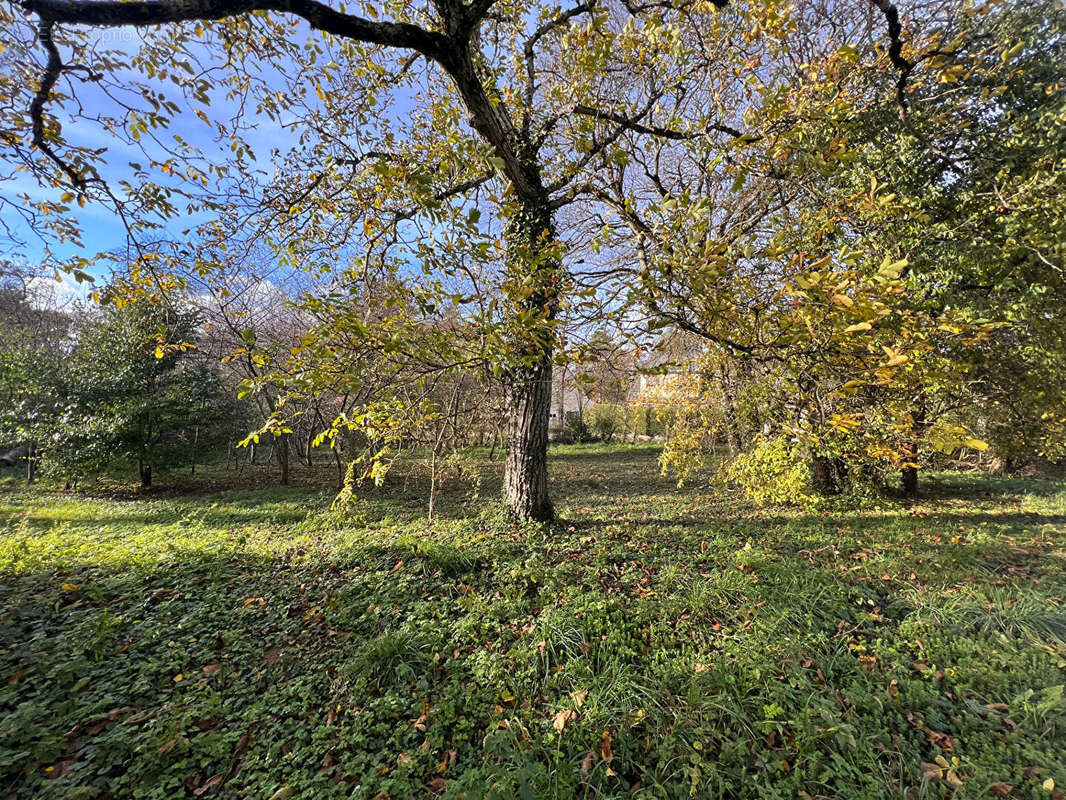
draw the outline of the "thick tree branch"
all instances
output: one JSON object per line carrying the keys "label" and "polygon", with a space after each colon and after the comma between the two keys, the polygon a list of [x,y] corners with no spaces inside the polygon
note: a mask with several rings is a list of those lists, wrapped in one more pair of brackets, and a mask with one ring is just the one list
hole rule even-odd
{"label": "thick tree branch", "polygon": [[641,115],[630,117],[620,113],[596,108],[583,104],[573,106],[574,113],[609,121],[634,132],[659,138],[680,141],[689,141],[699,139],[716,132],[725,134],[733,138],[749,142],[756,142],[763,138],[761,135],[747,134],[731,126],[720,123],[713,123],[702,131],[681,131],[663,126],[647,124],[639,121]]}
{"label": "thick tree branch", "polygon": [[119,0],[21,0],[23,8],[38,15],[42,21],[79,24],[99,27],[146,26],[182,21],[220,19],[260,10],[294,14],[303,18],[314,28],[337,36],[369,43],[414,50],[437,61],[447,56],[448,40],[442,34],[426,30],[414,24],[371,20],[338,11],[316,0],[136,0],[130,3]]}
{"label": "thick tree branch", "polygon": [[[504,163],[504,171],[519,196],[526,200],[543,202],[545,194],[538,172],[530,162],[528,154],[519,152],[518,132],[502,104],[492,102],[474,65],[468,38],[480,15],[492,5],[488,0],[481,0],[468,6],[455,2],[443,2],[440,6],[445,28],[455,35],[426,30],[415,24],[371,20],[338,11],[316,0],[102,0],[20,0],[23,8],[38,15],[49,31],[54,23],[69,23],[101,27],[144,26],[195,20],[219,19],[259,11],[290,13],[305,19],[314,29],[342,38],[418,52],[441,65],[453,80],[470,113],[470,124],[495,150]],[[42,118],[44,104],[56,79],[52,70],[46,70],[45,81],[50,81],[36,108],[38,118]]]}
{"label": "thick tree branch", "polygon": [[48,60],[38,88],[31,103],[30,110],[32,129],[32,144],[43,153],[65,173],[73,186],[80,191],[85,188],[86,180],[74,167],[63,160],[55,151],[48,140],[44,117],[44,108],[64,68],[61,56],[53,38],[54,26],[53,21],[42,21],[38,30],[38,36],[48,55]]}
{"label": "thick tree branch", "polygon": [[[651,10],[662,10],[664,9],[673,10],[677,8],[677,4],[668,0],[652,0],[652,2],[633,2],[633,0],[622,0],[622,4],[631,16],[637,16]],[[730,0],[710,0],[717,8],[725,8],[728,4]]]}
{"label": "thick tree branch", "polygon": [[909,77],[914,68],[914,64],[902,55],[902,27],[897,7],[889,0],[870,0],[870,2],[880,10],[885,19],[887,25],[889,41],[889,49],[888,54],[891,62],[899,72],[896,85],[897,101],[903,114],[907,113],[908,105],[906,99],[906,85]]}

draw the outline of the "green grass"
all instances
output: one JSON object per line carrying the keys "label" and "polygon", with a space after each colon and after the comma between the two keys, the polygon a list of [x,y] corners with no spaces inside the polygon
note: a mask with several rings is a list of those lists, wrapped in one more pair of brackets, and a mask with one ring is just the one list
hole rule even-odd
{"label": "green grass", "polygon": [[184,495],[162,491],[144,498],[96,489],[74,495],[5,485],[0,495],[0,796],[20,798],[340,797],[849,798],[1001,797],[1054,798],[1048,779],[1066,787],[1066,484],[941,475],[920,504],[906,509],[888,501],[830,505],[816,513],[754,509],[702,486],[679,490],[657,473],[654,448],[572,446],[551,454],[560,521],[550,527],[511,525],[497,512],[490,476],[475,498],[469,484],[446,487],[437,521],[426,524],[424,482],[395,479],[342,514],[329,511],[331,492],[314,488],[232,490]]}

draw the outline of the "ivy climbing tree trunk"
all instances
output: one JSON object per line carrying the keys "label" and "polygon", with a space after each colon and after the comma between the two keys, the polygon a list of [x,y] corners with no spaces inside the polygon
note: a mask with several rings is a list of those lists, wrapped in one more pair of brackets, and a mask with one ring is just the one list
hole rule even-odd
{"label": "ivy climbing tree trunk", "polygon": [[539,521],[551,520],[554,513],[548,492],[547,451],[552,393],[552,364],[555,318],[558,307],[558,288],[561,266],[555,248],[552,214],[546,198],[524,203],[506,229],[510,273],[507,290],[511,303],[514,362],[507,372],[507,448],[504,473],[504,501],[511,514],[520,519]]}

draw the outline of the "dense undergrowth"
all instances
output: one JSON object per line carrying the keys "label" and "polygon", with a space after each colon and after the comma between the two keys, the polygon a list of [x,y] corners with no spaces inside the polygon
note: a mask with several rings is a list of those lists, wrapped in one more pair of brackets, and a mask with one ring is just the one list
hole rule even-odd
{"label": "dense undergrowth", "polygon": [[680,490],[658,475],[654,448],[572,446],[551,453],[560,522],[548,527],[510,525],[490,501],[446,490],[437,521],[427,524],[420,487],[396,485],[364,497],[345,515],[329,511],[331,492],[311,489],[262,489],[139,498],[89,491],[75,495],[9,485],[0,490],[0,796],[21,798],[552,797],[744,798],[1056,797],[1066,781],[1066,484],[940,475],[914,507],[884,501],[834,505],[812,512],[752,509],[700,486]]}

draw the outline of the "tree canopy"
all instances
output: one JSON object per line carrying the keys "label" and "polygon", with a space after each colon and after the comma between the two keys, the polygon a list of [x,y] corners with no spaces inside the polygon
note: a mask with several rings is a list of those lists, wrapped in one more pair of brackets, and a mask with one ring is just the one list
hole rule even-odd
{"label": "tree canopy", "polygon": [[[46,244],[45,259],[83,279],[107,260],[122,266],[125,294],[154,301],[192,290],[223,310],[234,291],[278,270],[300,270],[310,278],[283,305],[301,320],[280,338],[224,314],[230,363],[238,363],[261,410],[258,435],[273,435],[284,455],[297,418],[317,414],[329,442],[356,434],[366,444],[364,476],[381,476],[390,447],[440,412],[436,390],[469,373],[501,398],[507,441],[505,498],[511,513],[530,520],[551,517],[546,460],[553,367],[594,358],[605,319],[628,339],[637,364],[661,330],[680,331],[703,343],[704,353],[684,368],[709,377],[728,410],[704,419],[736,420],[748,393],[775,411],[760,423],[794,439],[815,459],[850,459],[871,468],[917,470],[924,453],[981,445],[1054,455],[1061,436],[1061,383],[1038,381],[1019,395],[1010,388],[1040,365],[1061,377],[1061,215],[1053,202],[1061,176],[1063,90],[1057,79],[1061,10],[1034,0],[975,5],[945,0],[902,9],[887,0],[832,4],[718,2],[526,4],[498,2],[367,3],[341,9],[324,3],[26,0],[5,7],[4,117],[7,164],[56,189],[4,201]],[[120,215],[126,234],[123,246],[93,257],[80,246],[79,207],[102,202]],[[338,414],[315,404],[324,391],[346,398]],[[994,417],[971,413],[985,402],[1004,409]],[[135,31],[128,43],[106,36],[110,30]],[[745,437],[735,429],[727,438],[738,453]]]}

